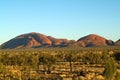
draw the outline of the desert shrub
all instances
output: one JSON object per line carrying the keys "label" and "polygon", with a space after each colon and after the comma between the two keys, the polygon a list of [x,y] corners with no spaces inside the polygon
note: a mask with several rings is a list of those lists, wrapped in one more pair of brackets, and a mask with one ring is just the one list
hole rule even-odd
{"label": "desert shrub", "polygon": [[72,74],[72,66],[73,64],[71,63],[77,61],[77,55],[74,53],[69,53],[65,55],[65,60],[69,62],[70,67],[70,71]]}
{"label": "desert shrub", "polygon": [[97,53],[88,53],[84,55],[83,58],[82,58],[85,63],[96,64],[101,64],[102,62],[102,55]]}
{"label": "desert shrub", "polygon": [[0,62],[0,75],[3,71],[4,66],[3,63]]}
{"label": "desert shrub", "polygon": [[116,67],[116,63],[114,59],[113,58],[109,58],[107,62],[105,64],[105,69],[103,73],[103,74],[106,79],[107,80],[113,80],[113,78],[117,69]]}
{"label": "desert shrub", "polygon": [[[39,57],[39,62],[43,64],[44,68],[45,68],[45,65],[48,69],[48,71],[46,72],[50,73],[51,71],[50,70],[51,66],[57,62],[57,58],[55,56],[48,54],[44,55],[43,55]],[[47,70],[45,70],[45,71],[46,71]]]}
{"label": "desert shrub", "polygon": [[118,52],[113,55],[115,58],[115,59],[119,61],[120,59],[120,52]]}
{"label": "desert shrub", "polygon": [[117,72],[114,80],[120,80],[120,72]]}

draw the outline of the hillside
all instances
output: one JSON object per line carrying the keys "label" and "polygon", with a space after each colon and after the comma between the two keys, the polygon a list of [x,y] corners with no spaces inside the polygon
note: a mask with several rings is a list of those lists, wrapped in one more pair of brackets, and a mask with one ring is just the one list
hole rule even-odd
{"label": "hillside", "polygon": [[118,45],[119,47],[120,43],[120,39],[117,41],[116,41],[115,45]]}
{"label": "hillside", "polygon": [[0,48],[3,49],[7,49],[22,48],[32,48],[47,47],[92,47],[107,46],[120,45],[120,41],[119,39],[116,43],[111,40],[109,40],[101,36],[95,34],[91,34],[78,39],[77,41],[73,40],[64,39],[60,39],[50,36],[45,35],[40,33],[33,32],[31,33],[23,34],[16,37],[2,44]]}
{"label": "hillside", "polygon": [[111,40],[108,40],[103,37],[100,36],[95,34],[91,34],[89,35],[88,35],[79,39],[77,42],[80,46],[85,47],[98,46],[102,46],[113,45],[115,43]]}
{"label": "hillside", "polygon": [[32,33],[23,34],[12,39],[8,41],[3,44],[2,44],[1,48],[3,49],[7,49],[20,48],[29,48],[44,47],[48,47],[53,46],[51,47],[58,46],[66,46],[66,44],[70,41],[66,39],[57,39],[53,37],[44,35],[45,34],[36,33],[34,32]]}

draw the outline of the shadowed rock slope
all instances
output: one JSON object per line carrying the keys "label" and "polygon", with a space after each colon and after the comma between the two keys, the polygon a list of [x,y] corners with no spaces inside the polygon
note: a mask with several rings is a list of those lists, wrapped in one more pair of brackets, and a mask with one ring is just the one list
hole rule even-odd
{"label": "shadowed rock slope", "polygon": [[116,41],[115,45],[120,46],[120,39],[117,41]]}

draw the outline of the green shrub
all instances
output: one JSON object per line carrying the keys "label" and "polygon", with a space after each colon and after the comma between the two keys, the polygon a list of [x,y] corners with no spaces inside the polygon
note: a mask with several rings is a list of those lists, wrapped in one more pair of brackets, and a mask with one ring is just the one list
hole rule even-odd
{"label": "green shrub", "polygon": [[0,62],[0,75],[3,71],[4,65]]}
{"label": "green shrub", "polygon": [[107,80],[113,80],[113,78],[117,69],[116,67],[116,63],[114,59],[113,58],[109,58],[107,62],[105,64],[105,69],[103,73],[103,74],[106,79]]}
{"label": "green shrub", "polygon": [[120,72],[117,72],[114,80],[120,80]]}

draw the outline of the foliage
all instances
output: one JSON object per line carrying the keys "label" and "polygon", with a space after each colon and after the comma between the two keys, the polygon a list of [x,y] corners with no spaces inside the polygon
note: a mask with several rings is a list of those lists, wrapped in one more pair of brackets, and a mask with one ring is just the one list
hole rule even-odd
{"label": "foliage", "polygon": [[[44,67],[47,66],[48,70],[47,72],[50,73],[50,67],[57,62],[57,58],[56,57],[52,55],[46,54],[47,55],[43,55],[39,57],[39,61],[43,64]],[[46,70],[45,69],[45,71],[46,71]]]}
{"label": "foliage", "polygon": [[65,55],[65,60],[69,62],[70,64],[70,73],[72,73],[72,62],[77,61],[77,57],[78,57],[72,50],[71,52]]}
{"label": "foliage", "polygon": [[83,60],[85,63],[96,64],[101,64],[102,62],[102,55],[98,53],[88,53],[83,56]]}
{"label": "foliage", "polygon": [[116,52],[115,54],[112,55],[116,58],[115,59],[119,61],[120,59],[120,52]]}
{"label": "foliage", "polygon": [[113,58],[109,58],[105,65],[105,69],[103,73],[103,74],[106,79],[107,80],[112,80],[116,72],[117,67],[116,69],[116,63],[114,59]]}
{"label": "foliage", "polygon": [[114,80],[120,80],[120,72],[117,72]]}
{"label": "foliage", "polygon": [[3,73],[4,66],[3,63],[0,62],[0,74]]}
{"label": "foliage", "polygon": [[[42,70],[47,72],[50,73],[50,71],[56,68],[56,64],[58,68],[58,66],[65,63],[69,63],[70,64],[66,64],[68,70],[69,67],[72,74],[74,68],[74,70],[77,70],[76,66],[81,66],[81,64],[84,65],[83,62],[87,63],[87,62],[91,64],[100,64],[104,66],[103,64],[105,63],[105,68],[104,75],[106,78],[110,76],[113,76],[113,72],[114,74],[116,70],[115,60],[112,58],[110,58],[109,52],[112,51],[116,54],[114,55],[116,60],[118,60],[119,56],[120,48],[91,48],[87,47],[89,48],[45,48],[35,49],[31,49],[7,50],[0,50],[0,71],[1,75],[0,76],[0,80],[7,80],[7,79],[11,80],[20,79],[20,77],[22,76],[22,80],[27,80],[29,77],[33,79],[37,79],[38,75],[37,78],[35,75],[34,77],[30,76],[32,71],[36,72],[35,73],[34,75],[40,74],[39,73],[39,71]],[[18,70],[18,72],[16,75],[16,73],[14,74],[13,72],[16,70]],[[46,67],[46,69],[41,69],[41,65],[42,66]],[[21,75],[17,75],[18,73],[21,74],[23,75],[19,76]],[[117,73],[116,78],[118,77],[119,78],[118,74]],[[63,69],[61,67],[57,69]],[[65,69],[67,68],[65,67],[64,67]],[[74,71],[73,75],[75,73]],[[2,78],[1,76],[2,74]],[[71,66],[68,66],[69,65]]]}

